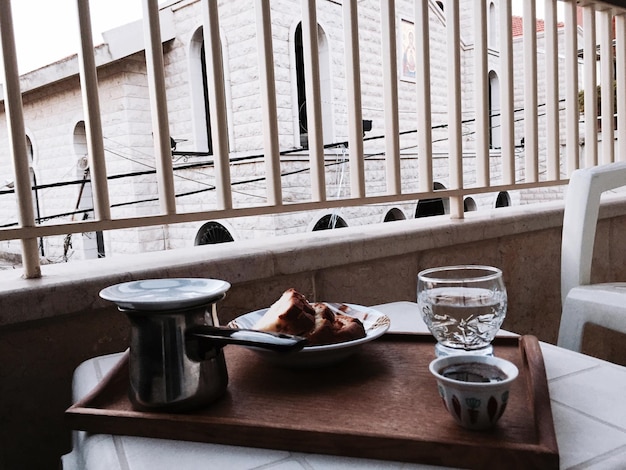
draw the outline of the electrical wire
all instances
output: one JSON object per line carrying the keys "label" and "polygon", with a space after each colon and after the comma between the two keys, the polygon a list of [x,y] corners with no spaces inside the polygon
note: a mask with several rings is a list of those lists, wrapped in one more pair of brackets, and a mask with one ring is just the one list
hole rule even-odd
{"label": "electrical wire", "polygon": [[[112,180],[145,175],[156,174],[156,168],[148,164],[126,156],[109,148],[106,151],[119,157],[147,167],[147,170],[107,176],[107,180]],[[174,173],[175,177],[194,183],[207,186],[202,189],[176,194],[176,198],[189,196],[215,190],[217,186],[199,181]],[[84,209],[38,218],[40,222],[90,213],[94,209]],[[35,186],[33,190],[52,188],[85,183],[84,179],[39,185]],[[214,161],[208,161],[176,166],[174,170],[183,170],[199,168],[214,167]],[[159,201],[158,197],[157,197],[112,204],[112,208]],[[264,158],[264,154],[257,154],[239,157],[230,158],[230,163],[242,162],[250,160]],[[232,182],[230,187],[245,184],[266,181],[265,175],[254,178]],[[347,148],[349,144],[348,140],[323,145],[325,149],[336,148]],[[281,178],[310,171],[310,166],[300,169],[281,173]],[[296,153],[306,152],[307,148],[296,148],[280,151],[281,157]],[[332,162],[325,163],[324,168],[348,163],[348,158],[338,159]],[[363,137],[363,142],[384,139],[384,135]],[[364,155],[366,159],[384,155],[385,151]],[[417,133],[417,129],[412,129],[399,132],[400,136]],[[18,226],[18,221],[6,224],[0,225],[0,229]],[[432,130],[448,128],[448,123],[431,126]],[[474,123],[476,121],[472,117],[461,121],[463,125]],[[0,195],[14,193],[15,189],[0,190]],[[261,198],[264,197],[245,192],[233,191],[249,196]],[[475,134],[477,131],[467,131],[461,135],[465,137]],[[448,136],[440,139],[434,139],[433,143],[448,141]],[[513,114],[523,112],[524,108],[513,109]],[[413,145],[400,149],[404,151],[418,147]],[[540,108],[547,105],[541,102],[536,108]],[[185,152],[171,152],[181,156]],[[524,117],[513,120],[517,122],[524,120]],[[104,138],[118,144],[114,139]],[[492,117],[500,117],[499,112]],[[537,117],[545,116],[544,112]],[[566,101],[562,99],[558,101],[562,103]],[[212,176],[201,173],[205,177]],[[558,110],[563,111],[564,107]],[[147,157],[151,155],[143,154]]]}

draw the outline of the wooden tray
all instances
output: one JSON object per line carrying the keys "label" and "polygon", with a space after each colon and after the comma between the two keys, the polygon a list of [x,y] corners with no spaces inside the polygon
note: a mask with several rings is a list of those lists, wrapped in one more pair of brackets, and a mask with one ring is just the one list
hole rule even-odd
{"label": "wooden tray", "polygon": [[438,394],[435,380],[428,371],[428,364],[434,357],[434,341],[431,335],[387,334],[377,340],[366,344],[353,356],[339,364],[321,369],[291,370],[269,365],[251,350],[229,345],[225,351],[230,380],[227,394],[209,407],[189,414],[181,414],[134,411],[128,399],[128,360],[126,355],[92,393],[66,411],[67,422],[71,428],[99,433],[118,434],[227,444],[468,468],[558,468],[559,460],[543,358],[537,339],[533,336],[498,338],[494,341],[495,355],[508,359],[518,366],[520,374],[512,389],[507,410],[495,428],[487,432],[468,431],[458,426],[445,410]]}

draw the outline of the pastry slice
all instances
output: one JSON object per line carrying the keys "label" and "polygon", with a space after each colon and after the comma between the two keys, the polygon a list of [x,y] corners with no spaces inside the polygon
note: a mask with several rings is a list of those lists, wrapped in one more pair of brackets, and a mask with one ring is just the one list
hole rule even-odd
{"label": "pastry slice", "polygon": [[305,297],[294,289],[290,288],[284,292],[281,296],[256,323],[252,328],[257,330],[282,333],[299,336],[304,336],[314,328],[315,324],[315,311],[312,306],[308,303]]}

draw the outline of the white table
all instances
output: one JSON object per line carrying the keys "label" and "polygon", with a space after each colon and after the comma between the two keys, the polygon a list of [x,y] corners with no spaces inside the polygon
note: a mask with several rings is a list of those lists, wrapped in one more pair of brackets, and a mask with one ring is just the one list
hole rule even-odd
{"label": "white table", "polygon": [[[594,469],[626,469],[626,368],[541,342],[549,384],[554,421],[560,456],[561,468]],[[74,432],[74,450],[62,458],[64,470],[99,470],[242,469],[303,470],[332,469],[350,470],[375,469],[413,469],[442,468],[422,465],[253,448],[125,436],[119,436]],[[77,368],[74,378],[73,394],[75,401],[88,393],[103,376],[119,359],[121,353],[90,359]],[[412,332],[427,331],[417,312],[417,304],[410,302],[395,302],[374,307],[391,317],[392,331]]]}

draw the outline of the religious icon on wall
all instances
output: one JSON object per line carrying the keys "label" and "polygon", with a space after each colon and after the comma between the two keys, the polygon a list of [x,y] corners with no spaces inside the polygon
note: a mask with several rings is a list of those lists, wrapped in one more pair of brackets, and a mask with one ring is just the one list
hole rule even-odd
{"label": "religious icon on wall", "polygon": [[402,19],[401,22],[401,44],[402,50],[400,72],[400,76],[401,80],[410,81],[414,82],[416,77],[416,52],[415,47],[414,24],[410,21]]}

